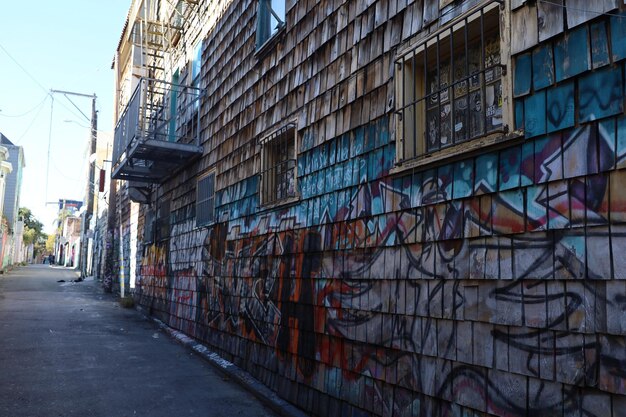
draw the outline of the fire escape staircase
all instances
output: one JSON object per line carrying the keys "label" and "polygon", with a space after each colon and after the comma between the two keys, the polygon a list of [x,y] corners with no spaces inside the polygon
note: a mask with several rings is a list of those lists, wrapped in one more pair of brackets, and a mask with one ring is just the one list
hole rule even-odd
{"label": "fire escape staircase", "polygon": [[203,91],[198,88],[147,78],[142,78],[118,121],[115,131],[114,138],[112,178],[148,184],[161,183],[195,158],[202,155],[203,148],[200,144],[200,122],[199,109]]}
{"label": "fire escape staircase", "polygon": [[132,201],[149,203],[153,184],[161,183],[202,153],[200,142],[200,107],[203,91],[195,87],[177,84],[177,79],[168,82],[162,79],[165,74],[165,56],[175,59],[182,51],[176,48],[185,30],[197,16],[200,0],[166,0],[165,15],[169,16],[163,20],[158,18],[159,12],[152,7],[158,3],[144,2],[145,12],[138,15],[133,30],[132,43],[142,51],[143,66],[148,70],[140,81],[123,111],[115,129],[112,178],[129,181],[128,193]]}

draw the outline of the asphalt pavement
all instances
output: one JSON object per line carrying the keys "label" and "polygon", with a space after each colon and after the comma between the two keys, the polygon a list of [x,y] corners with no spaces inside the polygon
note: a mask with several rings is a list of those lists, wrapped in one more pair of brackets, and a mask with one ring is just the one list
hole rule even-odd
{"label": "asphalt pavement", "polygon": [[256,416],[273,416],[277,415],[246,390],[208,363],[197,353],[174,341],[163,329],[136,310],[122,308],[112,295],[103,293],[95,281],[72,282],[79,276],[74,270],[52,265],[33,265],[19,268],[0,276],[0,417],[113,417]]}

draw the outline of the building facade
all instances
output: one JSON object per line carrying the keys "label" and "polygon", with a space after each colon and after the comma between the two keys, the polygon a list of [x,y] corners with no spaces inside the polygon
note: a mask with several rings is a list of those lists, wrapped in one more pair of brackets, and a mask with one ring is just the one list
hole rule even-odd
{"label": "building facade", "polygon": [[626,14],[618,1],[410,1],[400,0],[342,1],[217,0],[204,2],[133,2],[115,59],[117,116],[112,172],[116,198],[109,200],[110,277],[112,288],[130,292],[152,315],[206,344],[312,415],[527,416],[623,416],[626,409],[626,280],[624,254],[626,247],[626,116],[625,112]]}
{"label": "building facade", "polygon": [[7,235],[6,245],[3,245],[3,251],[2,268],[6,268],[22,260],[21,250],[23,245],[22,235],[14,232],[20,231],[18,212],[20,205],[21,186],[25,161],[24,152],[22,147],[14,144],[5,136],[0,133],[0,142],[8,151],[8,160],[12,168],[7,173],[4,185],[5,186],[3,206],[3,214],[6,218],[7,222]]}

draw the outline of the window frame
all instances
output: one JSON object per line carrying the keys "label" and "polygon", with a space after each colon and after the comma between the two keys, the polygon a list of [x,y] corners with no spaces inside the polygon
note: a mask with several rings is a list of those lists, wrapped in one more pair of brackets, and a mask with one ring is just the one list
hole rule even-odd
{"label": "window frame", "polygon": [[[216,170],[211,170],[198,177],[196,184],[196,198],[195,209],[196,215],[196,227],[210,226],[216,222],[215,198],[216,192],[215,193],[216,183]],[[213,177],[212,183],[212,187],[209,192],[207,197],[201,200],[200,194],[201,190],[200,185],[201,185],[201,181],[206,180],[211,177]],[[212,199],[212,211],[206,220],[200,219],[200,214],[202,213],[200,205],[206,202],[210,202]]]}
{"label": "window frame", "polygon": [[[500,142],[509,136],[509,126],[513,126],[512,86],[510,76],[510,30],[510,5],[504,5],[498,0],[492,0],[476,6],[447,23],[437,30],[418,39],[411,40],[397,50],[395,62],[395,83],[396,105],[395,114],[396,136],[396,170],[429,164],[439,160],[462,154],[479,145],[483,147]],[[464,120],[470,121],[471,116],[469,80],[479,76],[480,104],[483,124],[477,134],[472,135],[470,122],[461,128],[467,131],[465,140],[457,140],[454,109],[458,98],[454,96],[454,91],[465,82],[466,92],[458,96],[466,100]],[[437,132],[438,147],[428,150],[427,128],[428,112],[426,101],[432,96],[438,96],[437,106],[440,120],[442,103],[448,102],[449,132],[453,134],[451,143],[442,144],[441,120],[438,121]],[[428,92],[427,78],[429,72],[427,66],[428,54],[435,50],[434,64],[438,68],[442,57],[440,46],[446,42],[448,56],[442,61],[450,66],[447,85],[438,81],[441,73],[437,72],[438,90]],[[485,86],[499,83],[501,94],[501,123],[498,128],[488,130]],[[469,32],[477,31],[480,44],[478,48],[481,52],[478,71],[471,72],[467,57],[471,51]],[[499,51],[499,61],[487,67],[485,51],[490,31],[497,32]],[[460,79],[455,79],[455,55],[459,55],[461,49],[460,61],[464,62],[465,70]],[[496,80],[485,80],[486,74],[490,71],[500,72]],[[406,71],[412,71],[414,77],[407,82]],[[444,101],[441,94],[446,89],[450,97]],[[487,19],[496,23],[492,26],[483,27]],[[414,69],[418,61],[424,68]],[[414,65],[407,69],[409,60]],[[455,42],[460,36],[463,40]]]}
{"label": "window frame", "polygon": [[[265,50],[268,45],[272,44],[279,34],[283,31],[286,26],[287,5],[285,0],[257,0],[256,31],[255,45],[257,53],[258,52]],[[272,6],[272,1],[278,1],[283,3],[284,15],[278,17]],[[272,18],[276,19],[277,23],[276,29],[272,30]],[[282,17],[282,22],[279,18]]]}
{"label": "window frame", "polygon": [[171,235],[171,200],[167,199],[159,199],[157,203],[155,218],[154,241],[159,242],[169,239]]}
{"label": "window frame", "polygon": [[[297,164],[298,156],[298,138],[297,121],[291,121],[261,138],[259,142],[261,146],[261,165],[259,187],[260,205],[268,207],[276,206],[290,203],[296,201],[300,198],[298,188],[298,168]],[[291,148],[293,153],[291,158],[287,155],[287,159],[281,160],[276,158],[275,151],[282,141],[286,142],[286,155]],[[286,184],[286,195],[278,197],[280,184]],[[276,171],[280,165],[288,164],[286,170],[277,174]],[[285,175],[286,182],[276,181],[276,175]],[[290,187],[288,171],[292,171],[293,187]],[[292,146],[287,142],[291,140],[294,142]],[[291,193],[289,189],[293,189]]]}
{"label": "window frame", "polygon": [[155,242],[156,221],[155,210],[150,207],[145,211],[144,219],[143,232],[143,244],[151,244]]}

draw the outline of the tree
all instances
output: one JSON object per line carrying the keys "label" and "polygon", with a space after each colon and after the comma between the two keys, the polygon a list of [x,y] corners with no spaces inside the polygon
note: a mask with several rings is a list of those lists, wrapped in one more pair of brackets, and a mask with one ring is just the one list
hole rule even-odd
{"label": "tree", "polygon": [[36,257],[46,250],[45,243],[48,237],[43,231],[43,224],[35,218],[30,209],[23,207],[18,209],[18,215],[24,223],[23,243],[27,245],[34,244],[33,254]]}
{"label": "tree", "polygon": [[35,218],[30,209],[23,207],[18,209],[18,217],[24,221],[24,225],[29,229],[34,230],[37,236],[42,234],[43,224]]}
{"label": "tree", "polygon": [[48,253],[52,253],[54,252],[55,242],[55,235],[53,234],[49,234],[51,235],[48,235],[46,240],[45,243],[45,251]]}

